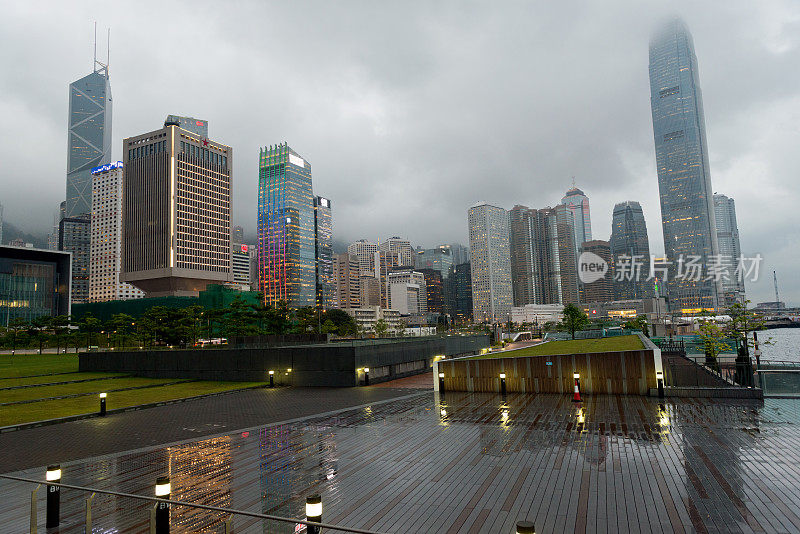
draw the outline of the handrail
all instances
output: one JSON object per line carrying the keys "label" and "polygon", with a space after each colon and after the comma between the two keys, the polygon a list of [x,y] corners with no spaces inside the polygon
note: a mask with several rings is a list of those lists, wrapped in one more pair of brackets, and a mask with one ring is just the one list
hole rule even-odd
{"label": "handrail", "polygon": [[213,511],[247,516],[260,519],[264,519],[287,523],[293,523],[359,534],[382,534],[376,531],[341,526],[325,523],[289,518],[267,514],[237,510],[229,508],[209,505],[190,503],[168,499],[164,499],[108,490],[99,489],[61,483],[43,481],[10,475],[0,474],[0,478],[36,484],[44,484],[64,488],[136,499],[159,503],[198,508]]}

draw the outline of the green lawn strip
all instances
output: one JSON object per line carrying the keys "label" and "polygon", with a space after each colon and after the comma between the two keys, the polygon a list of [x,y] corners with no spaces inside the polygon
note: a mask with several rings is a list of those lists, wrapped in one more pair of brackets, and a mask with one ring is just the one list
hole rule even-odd
{"label": "green lawn strip", "polygon": [[131,378],[110,379],[88,382],[35,387],[13,390],[0,391],[0,403],[6,403],[37,399],[41,399],[78,394],[109,392],[125,388],[148,386],[176,382],[176,379],[161,379],[130,377]]}
{"label": "green lawn strip", "polygon": [[596,352],[607,352],[631,350],[640,350],[645,348],[638,336],[631,335],[606,338],[573,340],[555,341],[522,349],[505,352],[499,351],[473,357],[477,359],[524,357],[546,355],[578,354]]}
{"label": "green lawn strip", "polygon": [[111,378],[117,376],[128,376],[124,373],[113,373],[91,372],[81,373],[75,372],[56,375],[48,375],[32,377],[18,378],[10,378],[0,380],[0,395],[2,395],[2,388],[6,388],[29,385],[72,382],[80,380],[94,380],[107,378]]}
{"label": "green lawn strip", "polygon": [[[157,402],[162,402],[201,395],[228,391],[263,385],[261,382],[189,382],[168,386],[109,393],[106,406],[110,410]],[[0,427],[4,426],[97,412],[99,408],[99,400],[94,395],[67,399],[43,401],[18,405],[0,407]]]}
{"label": "green lawn strip", "polygon": [[78,356],[74,354],[65,355],[47,354],[25,354],[12,356],[8,355],[0,356],[0,378],[11,378],[54,373],[78,372]]}

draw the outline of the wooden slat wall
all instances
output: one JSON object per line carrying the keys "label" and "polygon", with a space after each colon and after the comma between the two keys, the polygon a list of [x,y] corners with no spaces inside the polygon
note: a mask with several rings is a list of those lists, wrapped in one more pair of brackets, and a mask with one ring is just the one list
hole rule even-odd
{"label": "wooden slat wall", "polygon": [[500,392],[499,373],[505,372],[507,392],[573,393],[573,373],[577,371],[580,375],[582,393],[632,394],[647,395],[650,388],[657,388],[653,350],[636,350],[629,351],[547,356],[517,357],[446,361],[439,362],[439,371],[445,373],[445,390],[453,391]]}

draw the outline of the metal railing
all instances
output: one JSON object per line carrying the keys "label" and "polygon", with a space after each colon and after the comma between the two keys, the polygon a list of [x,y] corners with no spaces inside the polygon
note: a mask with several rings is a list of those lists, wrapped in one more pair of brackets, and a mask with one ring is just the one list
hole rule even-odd
{"label": "metal railing", "polygon": [[[222,513],[231,516],[224,522],[226,534],[232,532],[233,516],[241,516],[258,519],[293,524],[299,524],[318,529],[323,528],[336,531],[360,534],[382,534],[379,532],[370,530],[292,518],[209,505],[190,503],[176,500],[145,496],[109,490],[105,490],[57,482],[39,480],[10,475],[0,475],[0,479],[4,479],[37,485],[31,495],[31,503],[30,530],[31,534],[36,534],[38,526],[37,501],[37,493],[42,484],[55,487],[91,493],[85,502],[85,513],[84,522],[87,532],[91,532],[92,524],[92,504],[95,494],[102,494],[150,502],[156,505],[163,503],[173,506],[180,506]],[[151,509],[150,514],[150,532],[155,532],[155,510]]]}

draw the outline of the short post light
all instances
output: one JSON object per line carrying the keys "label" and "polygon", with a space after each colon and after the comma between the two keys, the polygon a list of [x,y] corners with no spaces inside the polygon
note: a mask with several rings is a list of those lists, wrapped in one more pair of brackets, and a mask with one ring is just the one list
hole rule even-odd
{"label": "short post light", "polygon": [[[47,484],[47,489],[46,528],[51,528],[58,527],[60,522],[60,486],[51,484]],[[62,473],[60,465],[48,465],[46,472],[46,482],[59,484],[61,481]]]}
{"label": "short post light", "polygon": [[574,393],[573,402],[581,402],[580,389],[580,376],[578,372],[573,372],[574,382]]}
{"label": "short post light", "polygon": [[658,395],[659,398],[663,399],[665,395],[664,388],[663,372],[659,370],[656,374],[657,381]]}
{"label": "short post light", "polygon": [[100,416],[105,416],[107,412],[106,403],[107,393],[103,392],[99,394],[100,402],[100,413],[99,411]]}
{"label": "short post light", "polygon": [[[156,534],[169,534],[170,530],[169,518],[170,508],[170,504],[165,502],[158,502],[156,506],[156,515],[155,519],[156,527]],[[155,488],[155,496],[161,499],[170,500],[171,488],[170,480],[168,476],[157,477]]]}
{"label": "short post light", "polygon": [[364,369],[364,385],[367,386],[369,385],[369,369],[370,368],[366,367]]}
{"label": "short post light", "polygon": [[[321,496],[318,494],[307,496],[306,501],[306,517],[308,521],[320,523],[322,520],[322,505]],[[320,528],[316,526],[308,525],[307,530],[309,534],[320,534]]]}
{"label": "short post light", "polygon": [[442,395],[445,391],[445,387],[444,382],[445,375],[443,372],[439,372],[441,373],[438,373],[439,385],[439,390]]}
{"label": "short post light", "polygon": [[272,388],[274,387],[274,370],[269,370],[268,375],[269,373],[269,387]]}
{"label": "short post light", "polygon": [[516,534],[535,534],[535,527],[532,522],[524,521],[519,521],[516,525]]}
{"label": "short post light", "polygon": [[506,394],[506,374],[504,373],[500,373],[499,378],[500,376],[500,383],[501,395],[505,396]]}

